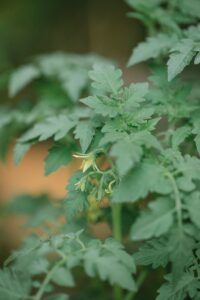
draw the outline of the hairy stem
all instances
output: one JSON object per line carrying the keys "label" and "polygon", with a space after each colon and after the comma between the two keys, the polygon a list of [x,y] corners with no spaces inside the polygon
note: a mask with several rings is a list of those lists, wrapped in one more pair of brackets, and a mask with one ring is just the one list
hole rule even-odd
{"label": "hairy stem", "polygon": [[121,219],[121,204],[115,203],[113,204],[112,205],[112,217],[113,231],[113,235],[114,237],[117,241],[121,241],[122,240],[122,236]]}
{"label": "hairy stem", "polygon": [[[115,203],[113,204],[112,205],[112,216],[113,236],[117,241],[121,241],[122,239],[122,234],[121,217],[121,204]],[[113,291],[114,296],[114,300],[123,300],[123,298],[122,289],[118,286],[115,285]]]}
{"label": "hairy stem", "polygon": [[51,272],[48,272],[40,288],[36,294],[33,298],[33,300],[41,300],[43,296],[43,295],[45,292],[46,287],[50,281],[54,273],[67,259],[67,257],[63,258],[63,259],[58,261],[50,271]]}
{"label": "hairy stem", "polygon": [[166,172],[166,175],[169,179],[172,185],[174,193],[175,199],[176,208],[178,223],[179,228],[182,233],[182,226],[183,228],[182,221],[182,205],[180,197],[180,194],[174,177],[170,172]]}
{"label": "hairy stem", "polygon": [[[148,273],[147,270],[145,270],[141,272],[138,277],[136,281],[137,289],[138,291],[139,289],[142,285]],[[125,300],[133,300],[135,298],[137,290],[136,292],[129,292],[126,297]]]}
{"label": "hairy stem", "polygon": [[78,238],[77,237],[76,241],[81,247],[82,250],[86,250],[85,244]]}

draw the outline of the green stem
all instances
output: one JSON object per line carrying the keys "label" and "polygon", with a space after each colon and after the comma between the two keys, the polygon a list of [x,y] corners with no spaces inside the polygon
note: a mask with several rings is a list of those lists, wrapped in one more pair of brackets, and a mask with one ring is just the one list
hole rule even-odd
{"label": "green stem", "polygon": [[81,250],[84,250],[82,251],[86,250],[86,248],[83,242],[78,238],[76,238],[76,242],[81,246]]}
{"label": "green stem", "polygon": [[[122,234],[121,217],[121,204],[115,203],[113,204],[112,205],[112,216],[113,236],[116,240],[121,242],[122,238]],[[113,291],[114,296],[114,300],[121,300],[123,299],[123,295],[122,290],[119,286],[115,285]]]}
{"label": "green stem", "polygon": [[[136,281],[137,289],[138,291],[139,289],[142,285],[148,273],[145,269],[144,271],[141,272],[138,277]],[[135,297],[137,290],[136,292],[132,292],[128,293],[128,294],[125,299],[126,300],[133,300]]]}
{"label": "green stem", "polygon": [[177,216],[179,228],[182,233],[183,228],[181,227],[183,227],[182,220],[182,205],[180,197],[180,194],[175,180],[173,175],[169,172],[166,172],[166,175],[169,179],[172,185],[174,191],[176,207]]}
{"label": "green stem", "polygon": [[121,219],[121,204],[119,203],[116,203],[112,204],[112,216],[113,232],[113,236],[117,241],[121,241],[122,240],[122,236]]}
{"label": "green stem", "polygon": [[46,287],[50,281],[53,275],[53,274],[57,269],[58,268],[66,261],[67,257],[63,258],[63,259],[58,261],[51,270],[46,276],[40,288],[36,294],[33,298],[33,300],[41,300],[46,288]]}

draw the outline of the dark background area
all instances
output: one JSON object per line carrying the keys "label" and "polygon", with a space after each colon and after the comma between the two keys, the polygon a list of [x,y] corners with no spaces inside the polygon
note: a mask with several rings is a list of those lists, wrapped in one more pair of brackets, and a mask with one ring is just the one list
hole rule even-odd
{"label": "dark background area", "polygon": [[94,52],[116,60],[124,67],[133,47],[141,40],[144,33],[143,29],[137,21],[127,17],[127,13],[130,9],[123,0],[42,0],[29,0],[0,0],[0,35],[1,39],[0,48],[0,66],[1,70],[11,66],[19,65],[25,62],[34,55],[42,53],[48,53],[60,50],[68,52],[83,53]]}

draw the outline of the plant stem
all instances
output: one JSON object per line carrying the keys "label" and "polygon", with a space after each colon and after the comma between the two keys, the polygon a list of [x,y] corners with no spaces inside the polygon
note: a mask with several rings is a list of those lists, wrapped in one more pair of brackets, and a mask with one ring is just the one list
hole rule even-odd
{"label": "plant stem", "polygon": [[43,295],[45,291],[45,289],[47,285],[51,279],[53,275],[53,274],[57,269],[58,268],[66,261],[67,257],[63,258],[63,259],[58,261],[50,271],[51,272],[48,272],[40,288],[36,294],[33,298],[33,300],[41,300]]}
{"label": "plant stem", "polygon": [[86,248],[83,242],[78,238],[77,237],[76,241],[81,247],[82,250],[86,250]]}
{"label": "plant stem", "polygon": [[[141,272],[138,277],[136,281],[137,289],[138,291],[139,289],[143,283],[148,273],[145,269],[144,271]],[[128,293],[128,295],[126,296],[125,300],[133,300],[135,297],[137,290],[136,292],[132,292]]]}
{"label": "plant stem", "polygon": [[176,207],[177,216],[179,228],[180,230],[181,233],[183,229],[182,222],[182,205],[180,197],[180,194],[175,180],[173,175],[169,172],[167,172],[166,175],[169,179],[171,182],[174,192]]}
{"label": "plant stem", "polygon": [[113,204],[112,205],[112,216],[113,236],[117,241],[121,241],[122,240],[122,236],[121,219],[121,204],[119,203],[115,203]]}
{"label": "plant stem", "polygon": [[[115,204],[112,204],[112,222],[113,236],[117,241],[121,241],[122,240],[122,236],[121,219],[121,204],[117,203],[113,203]],[[123,298],[122,290],[119,286],[115,285],[113,291],[114,296],[114,300],[122,300]]]}

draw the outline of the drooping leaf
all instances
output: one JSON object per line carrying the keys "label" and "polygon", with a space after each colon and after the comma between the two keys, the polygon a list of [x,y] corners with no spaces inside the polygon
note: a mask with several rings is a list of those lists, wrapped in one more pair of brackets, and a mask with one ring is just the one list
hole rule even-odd
{"label": "drooping leaf", "polygon": [[162,167],[158,165],[151,162],[143,162],[136,167],[131,170],[127,175],[123,177],[121,181],[114,191],[112,201],[117,202],[133,202],[142,198],[146,197],[148,193],[154,191],[159,193],[164,194],[170,193],[172,189],[170,181],[165,176]]}
{"label": "drooping leaf", "polygon": [[143,152],[141,147],[137,144],[131,143],[131,141],[129,140],[121,140],[114,144],[114,145],[111,150],[111,156],[115,158],[116,160],[116,165],[120,176],[122,176],[126,174],[137,162],[139,162]]}
{"label": "drooping leaf", "polygon": [[128,65],[129,66],[131,66],[149,59],[158,57],[159,56],[169,50],[169,48],[173,45],[173,41],[175,38],[168,35],[162,34],[158,34],[157,36],[153,37],[148,37],[146,41],[141,43],[135,48],[134,47],[133,52],[129,60]]}
{"label": "drooping leaf", "polygon": [[158,237],[162,235],[168,231],[172,225],[173,224],[173,220],[174,206],[171,200],[170,200],[166,198],[161,198],[149,204],[149,210],[142,212],[141,214],[136,221],[132,226],[131,231],[131,238],[134,240],[141,240],[148,239],[152,237]]}
{"label": "drooping leaf", "polygon": [[43,141],[53,137],[55,141],[62,139],[71,129],[75,126],[76,122],[65,115],[60,114],[62,115],[47,118],[43,123],[39,123],[37,124],[27,132],[20,138],[20,142],[24,143],[35,139],[38,138],[39,141]]}
{"label": "drooping leaf", "polygon": [[56,283],[57,285],[67,287],[73,287],[75,284],[74,279],[69,269],[66,268],[68,267],[58,267],[54,272],[52,277],[52,281]]}
{"label": "drooping leaf", "polygon": [[189,39],[184,39],[179,43],[173,48],[172,48],[170,56],[167,64],[168,66],[168,80],[170,81],[180,73],[191,61],[194,55],[193,49],[194,49],[193,41]]}
{"label": "drooping leaf", "polygon": [[27,65],[25,66],[20,68],[13,73],[12,74],[9,83],[9,93],[10,97],[14,97],[17,93],[27,85],[33,80],[40,76],[40,73],[38,69],[33,65]]}
{"label": "drooping leaf", "polygon": [[95,133],[94,125],[92,122],[88,121],[80,121],[77,125],[75,131],[74,130],[75,136],[75,138],[80,140],[80,143],[83,154],[84,153],[86,152],[92,141],[93,137]]}
{"label": "drooping leaf", "polygon": [[159,294],[156,300],[183,300],[185,299],[187,290],[191,284],[195,281],[195,278],[189,273],[185,273],[179,280],[176,285],[174,285],[169,275],[165,277],[167,279],[168,283],[165,283],[158,291]]}
{"label": "drooping leaf", "polygon": [[70,150],[66,145],[56,143],[58,144],[53,145],[52,149],[51,147],[50,149],[47,156],[45,160],[45,174],[46,176],[50,174],[55,171],[62,166],[68,165],[72,158],[72,155]]}
{"label": "drooping leaf", "polygon": [[183,143],[186,138],[188,137],[191,132],[191,130],[189,126],[184,126],[182,127],[181,127],[177,129],[173,132],[172,139],[172,147],[176,148],[177,147],[182,143]]}
{"label": "drooping leaf", "polygon": [[114,253],[111,255],[106,253],[102,254],[101,255],[100,249],[91,247],[93,248],[88,249],[84,256],[84,267],[87,274],[92,277],[98,275],[103,281],[108,280],[111,285],[117,284],[119,286],[123,288],[131,291],[135,291],[136,289],[135,283],[133,279],[131,274],[135,271],[134,270],[130,271],[130,269],[126,265],[121,262],[119,257],[116,257]]}
{"label": "drooping leaf", "polygon": [[188,196],[185,202],[186,208],[188,210],[191,221],[199,228],[200,228],[200,193],[196,191]]}
{"label": "drooping leaf", "polygon": [[22,300],[26,298],[29,295],[31,287],[31,282],[29,277],[24,275],[20,272],[13,270],[3,269],[5,270],[0,270],[0,300]]}
{"label": "drooping leaf", "polygon": [[166,240],[163,238],[159,239],[152,240],[147,242],[139,248],[139,251],[135,253],[134,257],[136,261],[136,264],[145,266],[148,265],[152,265],[153,268],[157,268],[160,266],[165,267],[169,261],[169,247]]}
{"label": "drooping leaf", "polygon": [[182,275],[185,267],[187,265],[190,260],[192,256],[192,252],[194,245],[194,239],[186,233],[184,231],[184,225],[182,225],[182,228],[174,226],[169,238],[170,254],[170,260],[172,263],[172,278],[173,282],[177,282]]}
{"label": "drooping leaf", "polygon": [[187,154],[188,155],[182,156],[181,155],[175,164],[176,169],[181,173],[187,178],[198,180],[200,180],[199,176],[200,172],[200,160],[198,157]]}
{"label": "drooping leaf", "polygon": [[132,256],[126,252],[123,245],[119,242],[112,238],[107,238],[109,239],[106,239],[103,245],[103,248],[114,254],[118,260],[123,263],[126,267],[130,269],[131,272],[135,272],[136,270],[135,262],[133,256]]}
{"label": "drooping leaf", "polygon": [[24,156],[30,148],[32,145],[32,143],[16,143],[15,147],[14,148],[14,160],[17,166],[20,162]]}

